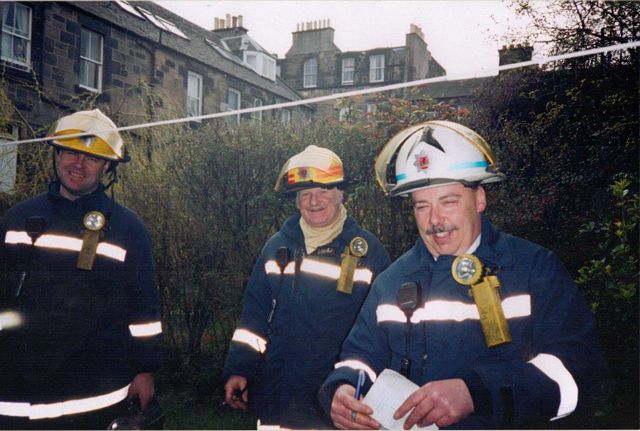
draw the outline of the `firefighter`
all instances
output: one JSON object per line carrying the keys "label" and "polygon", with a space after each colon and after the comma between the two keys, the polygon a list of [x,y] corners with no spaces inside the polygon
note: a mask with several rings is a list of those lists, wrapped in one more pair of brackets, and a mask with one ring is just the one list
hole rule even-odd
{"label": "firefighter", "polygon": [[160,367],[162,334],[157,288],[149,234],[144,224],[136,215],[107,196],[101,179],[109,175],[114,180],[116,164],[127,160],[122,139],[114,123],[98,109],[78,112],[61,118],[50,129],[56,179],[50,184],[47,192],[16,205],[7,212],[0,226],[0,350],[2,357],[0,368],[0,429],[105,429],[114,418],[120,416],[128,399],[137,399],[144,410],[154,394],[154,372]]}
{"label": "firefighter", "polygon": [[350,329],[373,280],[391,261],[381,242],[348,215],[343,203],[344,189],[348,183],[341,160],[335,153],[327,149],[311,145],[285,163],[277,179],[275,190],[294,195],[299,212],[285,221],[280,230],[268,240],[257,260],[246,288],[240,323],[233,335],[223,374],[226,401],[232,408],[253,409],[259,420],[259,425],[276,425],[288,428],[318,429],[331,427],[330,421],[322,415],[317,399],[317,389],[337,360],[341,344]]}
{"label": "firefighter", "polygon": [[[343,346],[340,360],[322,386],[319,399],[337,427],[343,429],[376,429],[380,426],[371,407],[353,397],[360,369],[364,371],[366,392],[383,370],[390,369],[404,375],[419,387],[411,395],[398,401],[393,419],[402,421],[403,429],[434,424],[442,428],[528,428],[549,427],[551,421],[572,414],[604,367],[601,352],[597,344],[592,316],[569,274],[554,253],[530,242],[503,233],[482,214],[488,204],[484,185],[504,180],[486,140],[472,130],[454,122],[430,121],[403,130],[389,141],[376,159],[376,175],[384,190],[392,196],[411,196],[419,237],[414,246],[377,278],[349,336]],[[388,169],[395,156],[395,172]]]}

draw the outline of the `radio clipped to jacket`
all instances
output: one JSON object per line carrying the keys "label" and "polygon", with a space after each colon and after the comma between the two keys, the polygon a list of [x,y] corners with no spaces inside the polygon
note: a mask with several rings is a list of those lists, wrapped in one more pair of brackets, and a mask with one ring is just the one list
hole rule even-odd
{"label": "radio clipped to jacket", "polygon": [[487,346],[492,347],[512,341],[508,325],[504,313],[499,293],[500,283],[496,275],[492,275],[490,269],[483,266],[479,259],[473,255],[465,254],[457,257],[452,264],[451,272],[455,280],[462,285],[471,286],[469,292],[473,298],[478,311],[483,332]]}

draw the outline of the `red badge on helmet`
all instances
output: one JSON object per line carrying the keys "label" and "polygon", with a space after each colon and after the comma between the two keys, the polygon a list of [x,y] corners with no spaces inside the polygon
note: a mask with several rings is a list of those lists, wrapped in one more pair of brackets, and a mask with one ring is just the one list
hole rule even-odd
{"label": "red badge on helmet", "polygon": [[420,152],[420,153],[414,156],[415,158],[414,166],[416,166],[418,171],[420,171],[428,169],[429,165],[429,159],[427,154],[423,151]]}

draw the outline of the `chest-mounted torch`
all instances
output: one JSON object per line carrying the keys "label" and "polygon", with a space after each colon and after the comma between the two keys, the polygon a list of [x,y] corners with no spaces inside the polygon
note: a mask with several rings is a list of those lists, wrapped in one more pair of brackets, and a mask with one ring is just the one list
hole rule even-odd
{"label": "chest-mounted torch", "polygon": [[512,341],[508,325],[504,313],[499,293],[500,283],[497,276],[488,268],[483,266],[480,260],[474,255],[465,254],[457,257],[452,264],[451,272],[455,280],[462,285],[470,286],[469,293],[473,298],[478,311],[481,325],[487,346],[492,347]]}

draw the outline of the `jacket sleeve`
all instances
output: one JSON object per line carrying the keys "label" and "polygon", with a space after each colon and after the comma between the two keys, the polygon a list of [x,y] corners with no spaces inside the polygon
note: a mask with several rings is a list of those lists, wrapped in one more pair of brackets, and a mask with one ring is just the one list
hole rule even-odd
{"label": "jacket sleeve", "polygon": [[155,266],[152,253],[150,237],[146,228],[141,222],[138,226],[138,240],[132,244],[128,257],[129,273],[128,323],[130,338],[130,357],[136,373],[149,372],[155,372],[160,368],[162,361],[162,347],[163,339],[159,308],[159,298]]}
{"label": "jacket sleeve", "polygon": [[[576,408],[578,402],[584,399],[598,378],[602,376],[605,368],[604,360],[597,342],[593,318],[583,298],[565,268],[553,253],[546,251],[532,262],[529,277],[531,296],[532,335],[531,352],[525,359],[502,362],[486,360],[473,367],[473,376],[468,376],[464,381],[480,383],[488,392],[494,422],[499,428],[503,426],[521,428],[558,419],[571,414]],[[476,384],[471,391],[475,403],[474,392],[478,393]]]}
{"label": "jacket sleeve", "polygon": [[385,332],[378,326],[377,321],[376,311],[381,299],[380,295],[382,291],[380,277],[375,282],[348,336],[343,344],[339,362],[335,364],[335,369],[328,375],[319,391],[319,397],[320,403],[326,414],[330,417],[331,403],[334,393],[338,386],[346,383],[356,387],[359,370],[365,371],[366,378],[363,392],[367,392],[379,373],[388,366],[388,359],[391,353]]}
{"label": "jacket sleeve", "polygon": [[254,267],[245,291],[243,302],[243,307],[240,322],[233,334],[223,371],[223,381],[226,382],[231,375],[239,375],[251,380],[260,369],[267,346],[268,340],[268,318],[272,305],[272,294],[265,268],[265,250],[263,250]]}

